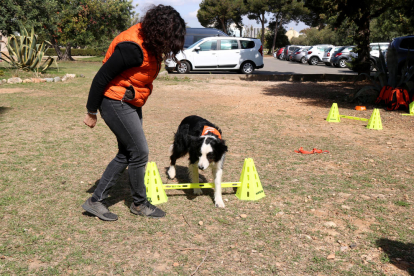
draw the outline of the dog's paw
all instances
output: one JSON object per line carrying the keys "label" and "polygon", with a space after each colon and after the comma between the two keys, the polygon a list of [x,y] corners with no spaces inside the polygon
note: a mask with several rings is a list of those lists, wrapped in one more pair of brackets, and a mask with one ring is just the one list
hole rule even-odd
{"label": "dog's paw", "polygon": [[176,174],[176,171],[174,166],[170,166],[167,172],[167,174],[169,178],[170,179],[171,179],[175,178]]}
{"label": "dog's paw", "polygon": [[215,206],[219,208],[225,208],[225,205],[222,199],[218,199],[216,200],[215,201]]}
{"label": "dog's paw", "polygon": [[194,190],[194,194],[197,195],[202,195],[203,194],[202,189],[198,188],[195,188]]}

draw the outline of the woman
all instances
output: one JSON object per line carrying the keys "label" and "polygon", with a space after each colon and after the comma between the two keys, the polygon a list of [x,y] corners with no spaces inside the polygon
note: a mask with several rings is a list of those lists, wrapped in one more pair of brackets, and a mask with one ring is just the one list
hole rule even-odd
{"label": "woman", "polygon": [[96,75],[91,86],[87,103],[87,112],[83,123],[92,128],[96,125],[98,108],[105,122],[118,139],[118,153],[105,170],[92,196],[82,206],[86,211],[104,220],[112,221],[117,220],[118,216],[110,212],[102,201],[106,198],[111,187],[115,185],[117,180],[123,171],[128,167],[131,191],[133,200],[130,210],[133,214],[156,218],[165,217],[165,212],[149,203],[146,197],[146,189],[144,181],[145,171],[145,166],[148,161],[148,147],[142,127],[142,107],[153,90],[152,82],[157,76],[161,67],[162,56],[175,59],[175,55],[183,48],[186,29],[184,21],[176,10],[170,6],[158,5],[148,11],[142,22],[133,26],[116,37],[110,45],[103,61],[103,65]]}

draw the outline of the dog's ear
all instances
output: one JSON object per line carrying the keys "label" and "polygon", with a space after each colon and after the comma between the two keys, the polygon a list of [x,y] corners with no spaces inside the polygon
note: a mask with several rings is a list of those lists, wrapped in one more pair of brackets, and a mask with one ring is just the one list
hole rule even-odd
{"label": "dog's ear", "polygon": [[218,144],[218,148],[221,153],[224,153],[228,151],[228,148],[226,144],[225,145],[225,140],[220,140]]}

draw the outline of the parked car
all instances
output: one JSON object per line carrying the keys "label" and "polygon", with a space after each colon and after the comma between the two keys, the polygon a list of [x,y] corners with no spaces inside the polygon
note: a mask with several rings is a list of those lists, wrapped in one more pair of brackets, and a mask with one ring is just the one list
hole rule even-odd
{"label": "parked car", "polygon": [[351,45],[349,46],[344,46],[340,48],[335,52],[334,52],[332,57],[331,58],[331,63],[336,67],[345,68],[348,61],[348,59],[350,56],[351,51],[356,47]]}
{"label": "parked car", "polygon": [[293,61],[293,55],[302,48],[300,47],[295,47],[295,49],[294,47],[290,53],[289,54],[289,58],[288,56],[287,60],[292,61]]}
{"label": "parked car", "polygon": [[186,31],[184,46],[184,49],[188,48],[189,46],[202,39],[206,37],[219,36],[228,36],[227,34],[217,29],[213,28],[187,28]]}
{"label": "parked car", "polygon": [[306,63],[305,54],[306,56],[308,49],[312,46],[307,46],[300,48],[294,52],[293,56],[292,57],[292,61],[295,61],[303,63],[303,64]]}
{"label": "parked car", "polygon": [[[380,50],[385,56],[385,54],[388,49],[389,43],[385,42],[377,42],[373,43],[370,43],[370,71],[373,71],[375,65],[377,64],[379,56],[380,56]],[[352,62],[352,58],[356,58],[358,57],[358,53],[356,53],[353,51],[351,51],[350,55],[348,58],[348,62]]]}
{"label": "parked car", "polygon": [[191,71],[215,71],[219,70],[226,71],[238,71],[245,74],[250,74],[256,69],[263,68],[263,48],[260,39],[233,37],[207,37],[198,41],[177,55],[177,59],[181,62],[181,66],[177,65],[172,59],[168,59],[165,61],[166,69],[169,72],[176,70],[180,73],[188,73]]}
{"label": "parked car", "polygon": [[276,56],[275,57],[279,59],[283,59],[284,55],[284,50],[285,48],[283,47],[281,48],[276,52],[275,53]]}
{"label": "parked car", "polygon": [[321,63],[324,53],[324,51],[328,48],[332,47],[335,45],[325,44],[318,44],[320,45],[315,45],[308,49],[308,51],[306,55],[305,56],[305,60],[311,65],[317,65],[320,61]]}
{"label": "parked car", "polygon": [[292,52],[293,51],[298,47],[303,47],[303,45],[286,45],[284,51],[284,58],[285,60],[289,60],[289,56]]}
{"label": "parked car", "polygon": [[379,58],[379,56],[380,50],[384,55],[384,51],[388,49],[390,43],[388,42],[373,42],[375,43],[370,43],[370,54],[372,57]]}
{"label": "parked car", "polygon": [[[401,72],[408,58],[408,65],[409,67],[414,65],[414,35],[410,35],[408,36],[398,37],[393,39],[389,46],[389,50],[390,48],[394,48],[397,50],[398,68],[398,72]],[[408,55],[409,52],[409,57]],[[388,54],[387,57],[388,59]]]}
{"label": "parked car", "polygon": [[327,48],[324,53],[322,60],[325,64],[327,66],[332,66],[331,59],[333,55],[333,53],[339,50],[342,46],[332,46],[334,47]]}

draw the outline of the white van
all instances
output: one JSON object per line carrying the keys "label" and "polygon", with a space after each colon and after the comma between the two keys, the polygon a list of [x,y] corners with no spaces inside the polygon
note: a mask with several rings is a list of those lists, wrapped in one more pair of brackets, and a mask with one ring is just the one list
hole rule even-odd
{"label": "white van", "polygon": [[195,43],[176,56],[181,63],[180,67],[172,60],[168,58],[165,62],[166,69],[169,73],[176,70],[179,73],[183,74],[192,71],[238,71],[245,74],[251,74],[256,69],[264,68],[263,57],[263,48],[260,39],[251,38],[229,37],[206,37]]}

